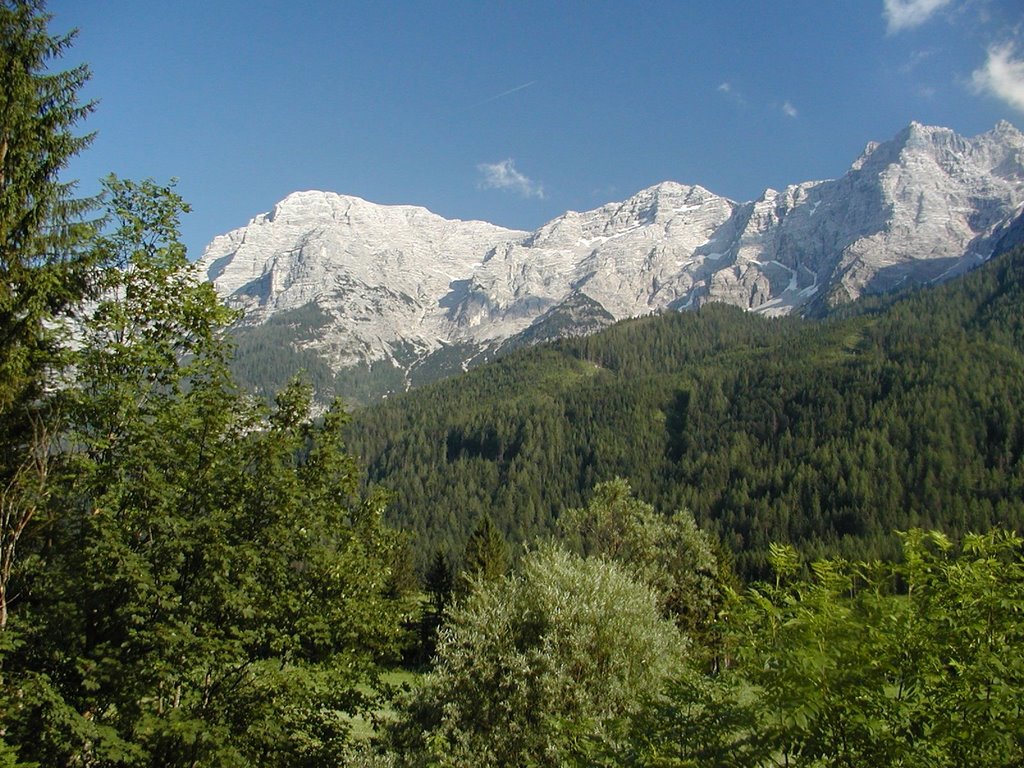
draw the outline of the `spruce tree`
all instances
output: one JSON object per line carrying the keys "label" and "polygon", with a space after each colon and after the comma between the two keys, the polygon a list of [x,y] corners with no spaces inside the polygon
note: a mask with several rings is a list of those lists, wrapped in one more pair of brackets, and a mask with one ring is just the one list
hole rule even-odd
{"label": "spruce tree", "polygon": [[86,218],[94,201],[75,197],[75,185],[59,177],[72,159],[89,144],[92,136],[75,134],[75,126],[93,110],[93,103],[80,101],[79,92],[90,76],[85,65],[59,72],[51,67],[71,45],[75,33],[54,36],[47,30],[51,17],[40,0],[1,0],[0,5],[0,630],[7,625],[8,591],[18,540],[45,498],[54,415],[47,395],[59,366],[59,320],[85,295],[89,243],[94,228]]}
{"label": "spruce tree", "polygon": [[465,595],[470,592],[475,581],[493,581],[505,575],[508,567],[508,551],[504,538],[495,526],[489,514],[484,514],[467,543],[463,559],[462,570],[458,579],[457,590],[460,595]]}
{"label": "spruce tree", "polygon": [[440,618],[450,603],[452,594],[453,584],[452,572],[446,556],[443,550],[437,548],[424,580],[424,586],[430,598],[431,606],[435,615]]}
{"label": "spruce tree", "polygon": [[415,661],[419,664],[427,664],[435,655],[438,630],[443,623],[445,614],[452,602],[454,586],[453,572],[445,552],[438,548],[425,575],[423,586],[429,598],[429,604],[424,608],[419,627],[419,647],[417,648]]}
{"label": "spruce tree", "polygon": [[49,17],[38,0],[4,0],[0,5],[0,279],[0,413],[7,428],[10,414],[36,399],[46,383],[43,372],[52,363],[53,320],[84,296],[88,241],[95,230],[85,218],[95,201],[75,197],[75,183],[61,180],[60,175],[74,157],[90,143],[92,135],[76,135],[73,128],[93,110],[92,102],[80,103],[78,94],[90,76],[85,65],[61,72],[51,71],[51,61],[60,58],[70,45],[75,33],[55,37],[48,32]]}

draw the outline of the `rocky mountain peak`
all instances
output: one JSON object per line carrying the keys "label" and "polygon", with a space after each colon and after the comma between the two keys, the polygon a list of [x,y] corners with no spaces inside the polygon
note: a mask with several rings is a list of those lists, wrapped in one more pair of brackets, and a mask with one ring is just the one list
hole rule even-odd
{"label": "rocky mountain peak", "polygon": [[666,181],[640,191],[620,204],[611,218],[613,222],[619,221],[627,227],[666,221],[678,214],[697,209],[710,200],[720,198],[702,187],[695,185],[686,185],[670,181]]}
{"label": "rocky mountain peak", "polygon": [[453,344],[470,357],[498,347],[573,332],[573,322],[589,330],[611,320],[720,300],[767,314],[814,310],[867,293],[951,277],[988,257],[1024,204],[1024,136],[1008,122],[972,139],[948,129],[913,122],[887,142],[871,142],[843,177],[766,190],[755,202],[737,203],[699,186],[665,181],[589,211],[564,213],[529,234],[484,223],[447,220],[419,206],[381,206],[359,198],[320,191],[295,192],[242,228],[215,239],[205,251],[204,266],[220,293],[245,310],[250,329],[279,314],[315,304],[325,324],[316,337],[303,343],[337,366],[389,364],[411,374],[440,353],[460,367],[466,358],[452,355]]}
{"label": "rocky mountain peak", "polygon": [[996,137],[1003,137],[1010,142],[1019,143],[1024,142],[1024,134],[1008,121],[1004,120],[999,120],[990,133]]}

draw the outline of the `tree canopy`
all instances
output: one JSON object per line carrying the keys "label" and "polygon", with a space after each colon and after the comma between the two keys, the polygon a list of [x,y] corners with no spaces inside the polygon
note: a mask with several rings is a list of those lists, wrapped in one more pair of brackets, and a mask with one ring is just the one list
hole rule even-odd
{"label": "tree canopy", "polygon": [[[243,391],[231,374],[230,313],[188,259],[177,230],[187,206],[171,183],[106,179],[102,226],[59,174],[90,139],[75,130],[93,106],[78,99],[89,70],[56,68],[73,35],[54,36],[40,0],[0,0],[0,767],[295,766],[743,765],[1007,766],[1024,764],[1024,622],[1024,419],[1024,250],[1007,253],[955,284],[895,299],[867,301],[821,324],[760,318],[722,307],[619,324],[598,336],[516,353],[463,378],[358,414],[354,426],[341,402],[314,414],[310,385],[296,377],[269,401]],[[411,595],[410,538],[384,523],[386,496],[372,477],[391,483],[401,519],[432,556],[422,595]],[[408,636],[419,618],[424,676],[392,701],[381,672],[411,658]],[[371,484],[363,478],[352,445],[371,465]],[[732,574],[730,548],[736,551],[746,588]]]}
{"label": "tree canopy", "polygon": [[224,326],[230,315],[187,259],[176,232],[183,203],[170,186],[110,179],[107,184],[111,229],[94,240],[96,299],[82,306],[70,358],[74,365],[58,396],[65,414],[51,457],[45,512],[24,532],[21,557],[12,570],[12,618],[3,634],[0,705],[4,741],[23,759],[47,765],[335,765],[346,747],[352,714],[365,710],[379,665],[397,660],[406,605],[390,582],[397,539],[381,522],[382,498],[360,492],[357,465],[345,448],[341,433],[347,416],[339,404],[314,421],[308,388],[298,381],[279,394],[271,410],[235,389],[228,372]]}
{"label": "tree canopy", "polygon": [[1012,766],[1024,760],[1020,704],[1024,686],[1024,664],[1014,649],[1022,639],[1020,607],[1024,602],[1024,550],[1019,536],[1000,530],[967,536],[957,545],[942,534],[916,529],[902,535],[902,562],[822,560],[812,564],[808,576],[801,576],[796,551],[782,546],[773,549],[774,582],[755,586],[735,606],[728,637],[734,652],[732,663],[713,675],[687,673],[652,697],[646,714],[636,718],[626,749],[606,753],[615,765],[730,766],[822,765],[857,766]]}
{"label": "tree canopy", "polygon": [[92,138],[75,132],[77,125],[93,110],[93,104],[80,102],[79,93],[90,75],[85,65],[61,72],[56,65],[75,35],[51,35],[48,29],[49,18],[35,0],[6,0],[0,4],[0,630],[7,624],[10,595],[8,589],[19,539],[41,505],[48,478],[48,458],[56,418],[49,395],[65,362],[58,337],[63,319],[88,292],[89,239],[95,230],[87,217],[95,201],[74,197],[74,184],[60,180],[60,174]]}
{"label": "tree canopy", "polygon": [[436,665],[404,705],[400,719],[391,732],[399,764],[418,765],[473,766],[563,765],[581,755],[578,748],[584,737],[612,736],[638,705],[643,691],[658,687],[660,681],[681,663],[686,648],[674,625],[660,616],[655,593],[614,563],[598,558],[584,559],[556,547],[545,546],[526,555],[517,574],[490,581],[478,581],[466,601],[456,604],[439,636]]}

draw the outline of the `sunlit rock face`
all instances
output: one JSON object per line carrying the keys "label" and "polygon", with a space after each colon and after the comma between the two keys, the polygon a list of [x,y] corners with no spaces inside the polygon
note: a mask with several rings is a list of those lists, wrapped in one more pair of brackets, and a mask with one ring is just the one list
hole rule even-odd
{"label": "sunlit rock face", "polygon": [[294,193],[241,228],[216,238],[205,250],[201,266],[220,294],[245,311],[245,323],[261,324],[279,312],[315,305],[325,320],[309,344],[337,368],[381,360],[407,368],[441,350],[458,346],[468,358],[518,338],[537,340],[593,330],[615,320],[661,311],[694,308],[710,301],[725,302],[770,315],[821,309],[871,293],[950,278],[987,259],[1021,213],[1024,200],[1024,135],[1004,121],[987,133],[967,139],[948,129],[913,123],[887,143],[871,143],[841,178],[766,190],[756,201],[741,203],[721,197],[701,187],[665,182],[588,212],[567,212],[532,232],[509,230],[483,222],[448,220],[416,206],[380,206],[355,197],[316,191]]}

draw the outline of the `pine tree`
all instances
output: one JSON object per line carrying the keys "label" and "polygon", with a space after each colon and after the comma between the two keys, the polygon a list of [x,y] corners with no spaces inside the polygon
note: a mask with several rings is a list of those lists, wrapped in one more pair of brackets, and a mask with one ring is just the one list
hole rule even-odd
{"label": "pine tree", "polygon": [[42,373],[51,362],[53,334],[47,324],[83,297],[87,245],[94,228],[84,219],[95,201],[74,197],[75,183],[59,180],[60,173],[91,140],[91,135],[75,136],[72,128],[92,111],[93,103],[79,103],[78,93],[90,76],[84,65],[62,72],[50,72],[51,62],[65,53],[75,35],[51,36],[46,28],[50,18],[37,0],[5,0],[0,6],[0,279],[0,413],[5,417],[36,398],[46,383]]}
{"label": "pine tree", "polygon": [[451,600],[453,587],[453,579],[451,567],[443,550],[437,548],[430,567],[425,575],[424,584],[430,598],[431,606],[435,615],[440,617],[448,606]]}
{"label": "pine tree", "polygon": [[429,597],[429,604],[425,606],[419,623],[419,643],[414,661],[418,664],[426,664],[433,658],[436,651],[437,635],[453,597],[454,581],[452,569],[448,558],[443,550],[438,548],[425,575],[423,585]]}
{"label": "pine tree", "polygon": [[508,550],[505,540],[494,524],[489,514],[484,514],[468,541],[465,550],[462,567],[457,586],[458,593],[464,595],[470,593],[474,581],[492,581],[504,576],[508,568]]}
{"label": "pine tree", "polygon": [[94,201],[74,197],[74,184],[60,180],[60,172],[91,141],[91,135],[76,135],[73,128],[93,110],[92,102],[80,103],[78,93],[90,76],[85,65],[65,71],[51,71],[52,61],[61,57],[73,40],[74,33],[56,36],[48,32],[49,19],[40,0],[3,0],[0,4],[0,629],[6,626],[8,611],[7,586],[11,577],[17,543],[45,497],[53,417],[46,393],[59,364],[59,318],[83,297],[86,290],[87,243],[94,228],[86,218]]}

